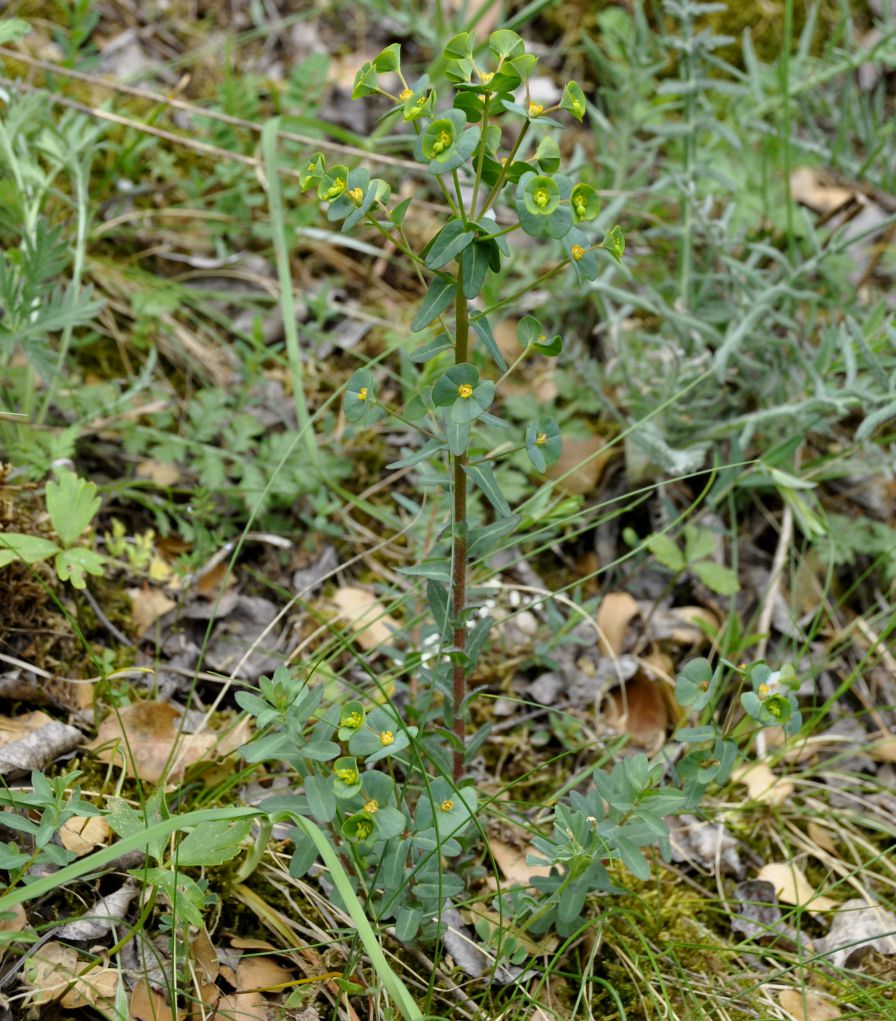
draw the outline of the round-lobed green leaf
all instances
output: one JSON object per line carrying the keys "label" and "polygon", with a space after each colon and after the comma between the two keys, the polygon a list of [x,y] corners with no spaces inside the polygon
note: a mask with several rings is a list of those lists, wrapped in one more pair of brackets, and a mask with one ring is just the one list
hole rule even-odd
{"label": "round-lobed green leaf", "polygon": [[446,407],[452,405],[460,396],[461,388],[469,386],[471,394],[479,382],[479,373],[475,366],[469,363],[460,363],[447,371],[435,384],[432,391],[432,401],[438,407]]}
{"label": "round-lobed green leaf", "polygon": [[543,416],[529,424],[526,433],[526,448],[530,460],[537,471],[544,472],[548,466],[556,463],[562,451],[562,440],[558,423],[552,416]]}
{"label": "round-lobed green leaf", "polygon": [[554,137],[547,134],[539,143],[535,153],[535,160],[542,172],[546,174],[553,174],[560,168],[560,156],[559,147]]}
{"label": "round-lobed green leaf", "polygon": [[366,369],[358,369],[350,378],[343,401],[343,407],[346,418],[350,423],[356,424],[368,420],[375,407],[376,381],[372,373]]}

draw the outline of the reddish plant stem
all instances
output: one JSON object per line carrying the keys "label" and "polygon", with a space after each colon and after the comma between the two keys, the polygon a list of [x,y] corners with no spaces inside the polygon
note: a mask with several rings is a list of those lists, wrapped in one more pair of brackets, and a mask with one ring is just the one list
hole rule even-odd
{"label": "reddish plant stem", "polygon": [[[453,532],[452,555],[452,613],[454,622],[453,643],[456,650],[463,653],[466,646],[466,625],[463,616],[466,600],[467,551],[466,530],[467,506],[467,479],[464,467],[467,461],[466,454],[453,457]],[[464,770],[464,750],[466,742],[466,724],[463,703],[466,692],[466,671],[464,662],[454,662],[453,667],[453,731],[461,746],[454,751],[453,773],[455,780],[459,780]],[[468,361],[469,321],[467,302],[462,290],[462,264],[459,258],[455,307],[455,365]]]}

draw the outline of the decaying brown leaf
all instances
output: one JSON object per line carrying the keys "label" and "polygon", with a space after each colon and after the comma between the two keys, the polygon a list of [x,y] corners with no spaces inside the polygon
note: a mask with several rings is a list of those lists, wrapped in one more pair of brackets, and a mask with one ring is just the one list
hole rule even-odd
{"label": "decaying brown leaf", "polygon": [[41,711],[31,711],[33,712],[21,713],[14,717],[0,716],[0,746],[7,744],[20,738],[53,722],[52,717]]}
{"label": "decaying brown leaf", "polygon": [[645,624],[647,636],[653,642],[667,641],[675,645],[697,647],[707,642],[707,634],[714,634],[720,626],[719,618],[713,611],[705,607],[688,605],[672,607],[656,606],[651,601],[641,601],[639,605]]}
{"label": "decaying brown leaf", "polygon": [[132,606],[132,615],[139,639],[144,637],[157,620],[176,606],[176,602],[171,599],[160,589],[145,585],[139,588],[128,589],[127,593],[131,600]]}
{"label": "decaying brown leaf", "polygon": [[661,688],[661,682],[652,681],[640,672],[609,696],[607,719],[617,729],[629,734],[635,743],[652,753],[657,752],[665,742],[670,721],[666,701]]}
{"label": "decaying brown leaf", "polygon": [[867,749],[868,753],[876,760],[885,762],[896,763],[896,735],[891,734],[883,737],[869,745]]}
{"label": "decaying brown leaf", "polygon": [[[22,905],[18,904],[4,912],[4,917],[0,917],[0,932],[20,932],[27,926],[28,922],[26,911]],[[5,953],[6,948],[2,942],[0,942],[0,960],[2,960]]]}
{"label": "decaying brown leaf", "polygon": [[597,612],[596,621],[600,636],[600,651],[604,654],[620,655],[624,650],[626,632],[632,620],[639,612],[639,603],[627,592],[610,592],[603,597]]}
{"label": "decaying brown leaf", "polygon": [[183,1021],[185,1013],[182,1009],[178,1009],[174,1013],[161,994],[150,988],[145,979],[141,979],[135,986],[131,994],[129,1005],[129,1021],[172,1021],[173,1016],[178,1021]]}
{"label": "decaying brown leaf", "polygon": [[546,475],[548,479],[556,480],[559,488],[577,495],[586,495],[593,492],[602,476],[605,467],[615,450],[604,451],[606,440],[594,435],[589,435],[582,437],[564,437],[563,447],[558,461],[547,469]]}
{"label": "decaying brown leaf", "polygon": [[794,169],[790,176],[790,190],[794,200],[820,214],[829,215],[855,199],[855,193],[852,189],[830,182],[824,171],[816,167],[802,166]]}
{"label": "decaying brown leaf", "polygon": [[117,889],[96,901],[83,915],[59,927],[55,934],[61,939],[71,941],[94,942],[103,938],[121,922],[126,915],[130,905],[137,893],[137,883],[131,879],[120,885]]}
{"label": "decaying brown leaf", "polygon": [[750,799],[772,805],[780,805],[792,795],[794,788],[792,783],[785,779],[776,776],[764,761],[743,764],[733,771],[732,777],[736,782],[745,784],[748,789]]}
{"label": "decaying brown leaf", "polygon": [[759,872],[757,878],[772,884],[779,899],[785,903],[799,906],[813,912],[829,911],[837,908],[838,902],[817,893],[799,867],[792,863],[767,863]]}
{"label": "decaying brown leaf", "polygon": [[792,950],[801,945],[809,949],[810,944],[804,933],[798,931],[785,922],[779,906],[773,884],[765,880],[751,879],[740,883],[735,887],[734,894],[738,904],[738,911],[731,919],[732,929],[764,946],[773,945]]}
{"label": "decaying brown leaf", "polygon": [[338,611],[339,617],[345,622],[353,640],[365,651],[374,651],[390,643],[393,635],[400,627],[397,621],[388,614],[382,604],[375,595],[362,588],[351,586],[346,586],[337,590],[332,599]]}
{"label": "decaying brown leaf", "polygon": [[52,940],[38,948],[27,960],[23,968],[23,976],[29,989],[28,999],[30,1003],[40,1005],[58,1001],[63,1007],[73,1009],[91,1006],[110,1016],[114,1001],[115,993],[120,977],[117,969],[103,966],[81,955],[73,948]]}
{"label": "decaying brown leaf", "polygon": [[76,816],[68,819],[59,830],[59,837],[62,844],[65,848],[80,857],[97,847],[105,845],[108,841],[110,830],[105,818],[101,816],[94,816],[88,817]]}
{"label": "decaying brown leaf", "polygon": [[181,471],[176,465],[165,463],[149,458],[145,458],[138,461],[135,470],[136,477],[150,480],[161,486],[171,486],[177,484],[181,479],[182,475]]}
{"label": "decaying brown leaf", "polygon": [[249,992],[256,992],[275,991],[293,979],[294,975],[293,971],[269,956],[252,955],[242,957],[237,967],[237,987],[240,991]]}
{"label": "decaying brown leaf", "polygon": [[181,715],[175,707],[167,703],[146,701],[134,703],[110,714],[99,727],[97,736],[90,744],[101,761],[124,765],[127,777],[137,777],[148,782],[158,782],[164,774],[169,758],[174,762],[174,749],[177,744],[176,763],[166,777],[170,782],[179,779],[187,765],[197,762],[210,752],[215,743],[215,735],[209,732],[193,735],[178,732]]}
{"label": "decaying brown leaf", "polygon": [[531,865],[526,863],[527,856],[537,854],[532,846],[522,847],[516,847],[493,837],[489,842],[489,846],[495,859],[503,874],[507,885],[529,886],[533,877],[540,876],[549,876],[550,870],[549,866]]}
{"label": "decaying brown leaf", "polygon": [[778,995],[778,1001],[781,1007],[796,1021],[833,1021],[841,1016],[841,1011],[839,1007],[818,993],[811,990],[801,990],[790,989],[781,991]]}
{"label": "decaying brown leaf", "polygon": [[216,1009],[211,1015],[207,1014],[203,1021],[270,1021],[270,1012],[264,997],[259,993],[249,991],[221,995],[216,1005]]}
{"label": "decaying brown leaf", "polygon": [[811,841],[815,843],[818,847],[832,855],[837,855],[837,848],[832,838],[827,830],[815,822],[810,820],[807,826],[807,834]]}
{"label": "decaying brown leaf", "polygon": [[724,825],[701,820],[691,814],[670,817],[669,826],[672,860],[680,862],[685,861],[698,864],[704,868],[719,869],[739,877],[743,874],[743,867],[738,853],[736,840]]}

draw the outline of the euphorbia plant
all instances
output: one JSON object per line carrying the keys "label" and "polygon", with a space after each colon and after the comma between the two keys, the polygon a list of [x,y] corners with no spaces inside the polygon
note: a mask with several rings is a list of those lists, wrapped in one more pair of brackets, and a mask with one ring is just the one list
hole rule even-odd
{"label": "euphorbia plant", "polygon": [[[404,224],[413,200],[393,201],[389,185],[361,168],[328,167],[321,153],[309,159],[302,174],[302,189],[315,187],[331,221],[342,221],[343,232],[363,224],[381,234],[410,260],[427,291],[410,327],[423,343],[410,357],[418,364],[438,359],[423,388],[403,411],[402,420],[419,422],[426,441],[418,451],[390,468],[441,456],[450,460],[447,482],[452,494],[449,551],[415,570],[428,579],[430,605],[444,633],[452,635],[446,663],[433,669],[432,681],[446,690],[455,742],[454,778],[463,773],[466,738],[464,700],[477,655],[489,629],[487,620],[470,631],[471,610],[467,596],[468,567],[472,552],[481,558],[519,524],[495,480],[494,459],[476,444],[478,426],[508,426],[492,412],[498,386],[529,354],[557,355],[563,347],[559,337],[548,339],[536,317],[526,316],[518,326],[521,354],[509,369],[496,343],[489,316],[496,309],[513,304],[527,291],[571,266],[579,282],[596,279],[599,248],[620,260],[625,245],[620,228],[614,227],[599,243],[585,233],[601,211],[594,187],[559,173],[561,153],[552,133],[561,126],[551,115],[562,110],[581,122],[586,112],[585,97],[576,82],[567,83],[558,104],[547,108],[530,98],[529,81],[537,61],[515,32],[502,30],[492,33],[481,56],[475,56],[473,32],[456,35],[444,48],[445,74],[452,92],[450,107],[443,109],[427,75],[410,82],[401,70],[400,47],[393,43],[358,71],[352,97],[383,96],[414,133],[413,155],[427,169],[445,205],[445,222],[419,253],[412,249]],[[555,263],[538,280],[502,297],[489,308],[475,307],[489,274],[498,272],[510,252],[509,236],[518,231],[555,244]],[[538,416],[518,439],[538,473],[557,461],[562,445],[558,423],[550,416]],[[349,380],[343,407],[348,422],[365,425],[379,413],[375,376],[362,368]],[[467,496],[469,483],[479,488],[493,507],[497,521],[477,528],[468,521]],[[484,378],[473,361],[473,345],[478,340],[501,375],[497,382]],[[446,351],[453,352],[453,366],[442,368]]]}

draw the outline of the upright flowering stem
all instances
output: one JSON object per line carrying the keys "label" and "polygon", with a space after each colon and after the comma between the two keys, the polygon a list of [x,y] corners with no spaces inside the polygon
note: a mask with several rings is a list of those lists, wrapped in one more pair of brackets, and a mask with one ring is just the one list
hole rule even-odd
{"label": "upright flowering stem", "polygon": [[[466,454],[453,456],[453,503],[452,582],[452,613],[455,624],[453,638],[454,648],[463,654],[466,644],[466,625],[463,616],[466,600],[467,541],[466,536],[467,501],[467,477],[464,469],[467,459]],[[453,668],[453,729],[460,746],[455,750],[453,770],[455,781],[463,774],[466,729],[463,703],[466,692],[466,671],[464,662],[454,661]],[[458,261],[455,309],[455,364],[468,362],[469,322],[467,302],[462,290],[462,256]]]}

